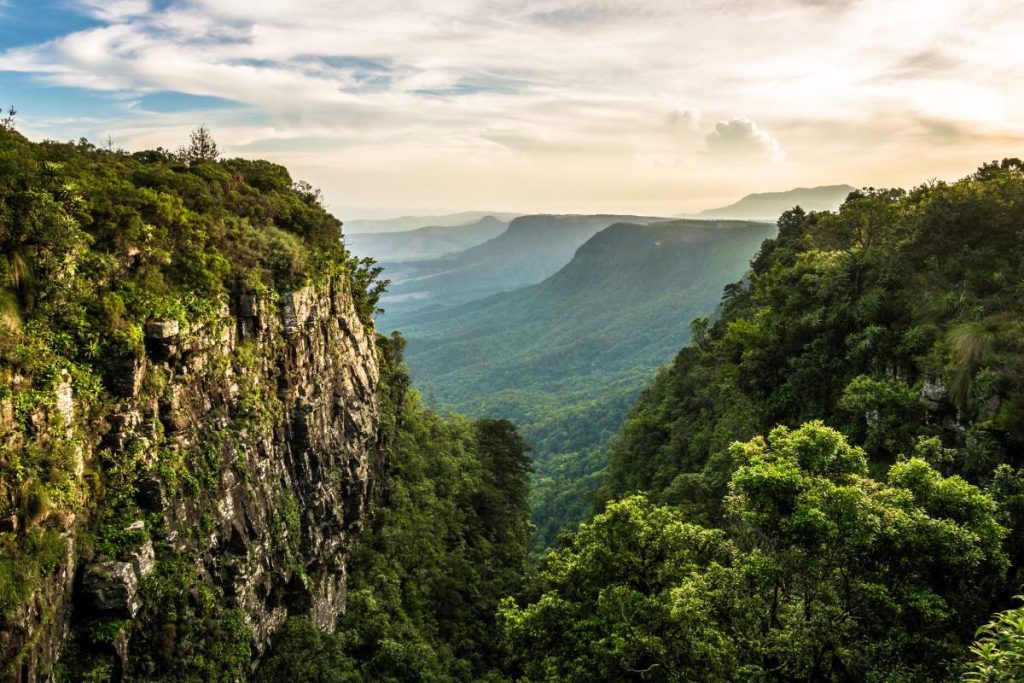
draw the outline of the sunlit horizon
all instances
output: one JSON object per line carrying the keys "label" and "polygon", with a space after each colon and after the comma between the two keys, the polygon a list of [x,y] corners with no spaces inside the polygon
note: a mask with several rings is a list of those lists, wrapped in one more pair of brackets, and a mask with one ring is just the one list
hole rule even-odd
{"label": "sunlit horizon", "polygon": [[477,210],[522,213],[617,213],[676,216],[730,203],[749,193],[838,184],[908,187],[932,179],[953,180],[991,159],[1024,155],[1024,93],[1019,89],[1024,11],[1022,3],[852,0],[690,1],[552,0],[344,3],[302,0],[287,7],[268,0],[57,0],[39,3],[0,1],[0,100],[19,109],[19,129],[30,138],[87,139],[129,150],[177,146],[199,124],[210,126],[225,155],[272,159],[323,190],[328,205],[344,220]]}

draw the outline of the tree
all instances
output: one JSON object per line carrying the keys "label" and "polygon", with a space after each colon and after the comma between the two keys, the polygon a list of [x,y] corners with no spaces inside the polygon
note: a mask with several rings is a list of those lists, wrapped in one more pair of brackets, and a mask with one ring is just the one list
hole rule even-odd
{"label": "tree", "polygon": [[10,106],[4,117],[0,121],[0,130],[11,132],[15,130],[15,119],[17,112],[13,106]]}
{"label": "tree", "polygon": [[189,165],[204,161],[214,162],[219,158],[220,153],[210,130],[204,125],[191,132],[189,145],[179,148],[176,154],[178,160]]}
{"label": "tree", "polygon": [[968,626],[983,618],[1001,588],[1007,564],[994,502],[988,495],[958,477],[944,477],[920,458],[905,459],[892,467],[885,483],[869,478],[866,455],[836,431],[814,421],[794,430],[782,427],[729,449],[733,470],[724,504],[723,529],[710,529],[689,523],[680,510],[656,506],[639,496],[612,503],[563,548],[546,556],[533,598],[522,607],[507,599],[500,611],[508,653],[527,679],[557,681],[789,680],[793,681],[940,680],[973,638]]}
{"label": "tree", "polygon": [[721,681],[736,680],[736,646],[715,617],[715,595],[723,589],[716,576],[701,574],[704,568],[730,566],[735,550],[723,533],[686,523],[678,511],[653,505],[641,495],[614,502],[590,523],[582,525],[569,547],[548,555],[541,571],[539,598],[520,608],[511,598],[502,603],[500,614],[507,650],[528,681]]}

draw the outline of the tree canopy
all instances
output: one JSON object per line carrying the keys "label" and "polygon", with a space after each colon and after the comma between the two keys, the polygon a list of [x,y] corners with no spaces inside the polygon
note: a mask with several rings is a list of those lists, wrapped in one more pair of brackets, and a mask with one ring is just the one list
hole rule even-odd
{"label": "tree canopy", "polygon": [[677,508],[655,505],[642,495],[618,500],[580,529],[567,547],[550,553],[541,570],[538,594],[521,607],[509,599],[502,606],[503,631],[520,669],[529,680],[572,681],[605,680],[667,681],[686,680],[933,680],[944,677],[1000,591],[1008,560],[1001,543],[1005,535],[992,497],[957,476],[945,477],[921,458],[911,457],[892,465],[884,482],[870,478],[864,450],[848,444],[840,432],[813,421],[794,431],[783,427],[730,448],[734,466],[723,502],[726,520],[719,530],[691,523]]}

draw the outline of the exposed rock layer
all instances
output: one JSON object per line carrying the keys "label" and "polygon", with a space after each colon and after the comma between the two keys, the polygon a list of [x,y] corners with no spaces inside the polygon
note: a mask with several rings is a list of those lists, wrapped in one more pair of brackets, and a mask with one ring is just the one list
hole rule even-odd
{"label": "exposed rock layer", "polygon": [[[54,440],[54,429],[75,435],[81,514],[43,523],[59,530],[66,540],[67,557],[19,615],[0,626],[0,651],[8,680],[45,679],[59,657],[73,619],[96,613],[145,620],[146,610],[138,587],[165,553],[179,553],[193,560],[198,574],[242,612],[253,633],[254,652],[263,652],[274,632],[290,614],[306,614],[320,627],[330,629],[345,606],[347,554],[352,536],[361,528],[373,484],[370,474],[378,437],[377,368],[373,339],[358,320],[348,288],[337,282],[287,293],[278,300],[247,294],[237,296],[209,323],[190,329],[173,321],[154,321],[146,326],[145,356],[114,364],[106,383],[116,398],[98,415],[77,408],[73,385],[64,379],[48,412],[35,418],[43,428],[23,434],[9,421],[8,438],[28,442]],[[141,518],[123,527],[129,542],[112,554],[88,550],[79,540],[97,521],[95,495],[82,477],[87,470],[102,470],[130,455],[139,462],[135,496]],[[130,643],[120,638],[111,649],[121,671],[132,657]],[[197,479],[201,484],[183,485],[182,478]]]}

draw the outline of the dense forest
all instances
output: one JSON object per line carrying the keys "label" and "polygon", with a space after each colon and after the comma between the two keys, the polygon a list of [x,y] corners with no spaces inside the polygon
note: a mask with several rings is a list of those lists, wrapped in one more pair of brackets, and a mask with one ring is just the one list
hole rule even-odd
{"label": "dense forest", "polygon": [[1024,479],[1020,471],[1024,433],[1024,335],[1021,297],[1024,267],[1024,164],[1012,159],[984,166],[956,184],[935,182],[910,190],[867,190],[852,194],[837,213],[788,212],[780,219],[778,239],[766,241],[744,281],[727,287],[718,320],[694,320],[692,343],[660,374],[634,407],[616,444],[604,491],[604,510],[544,560],[530,599],[502,606],[503,625],[520,673],[533,680],[949,680],[1022,680],[1022,611],[1012,611],[1021,588]]}
{"label": "dense forest", "polygon": [[[425,406],[409,380],[401,336],[377,337],[379,431],[369,514],[346,562],[347,607],[336,623],[317,625],[311,606],[296,598],[261,656],[246,611],[187,554],[216,530],[204,514],[193,529],[173,529],[145,507],[147,477],[188,502],[208,499],[224,481],[221,469],[256,477],[232,445],[275,419],[279,399],[246,385],[250,348],[234,348],[211,376],[239,367],[229,431],[204,436],[193,450],[173,451],[155,419],[151,440],[97,449],[97,461],[76,461],[86,443],[101,443],[104,435],[84,430],[128,393],[158,403],[166,379],[155,373],[127,388],[125,367],[149,353],[144,330],[155,318],[199,327],[237,291],[279,294],[327,278],[341,278],[369,330],[381,291],[377,267],[344,251],[340,223],[324,209],[317,192],[270,162],[220,158],[206,130],[181,151],[118,152],[80,143],[28,142],[6,121],[0,131],[0,401],[4,405],[0,479],[0,632],[43,601],[41,591],[66,559],[68,529],[83,525],[75,563],[134,552],[143,539],[155,550],[154,568],[139,582],[140,612],[116,618],[77,607],[55,677],[63,680],[558,681],[1018,681],[1024,668],[1024,612],[1016,599],[1024,572],[1024,328],[1024,164],[1013,159],[984,166],[960,182],[853,193],[837,213],[786,212],[739,282],[726,288],[716,319],[699,318],[691,324],[692,340],[643,392],[617,439],[595,514],[533,565],[528,507],[529,448],[511,422],[439,414]],[[273,534],[311,523],[308,515],[283,498],[274,510]],[[55,416],[69,381],[80,411],[71,427]],[[127,670],[112,668],[108,654],[122,646],[131,651]],[[18,658],[2,663],[5,676],[17,676]],[[286,567],[300,583],[305,569]]]}

